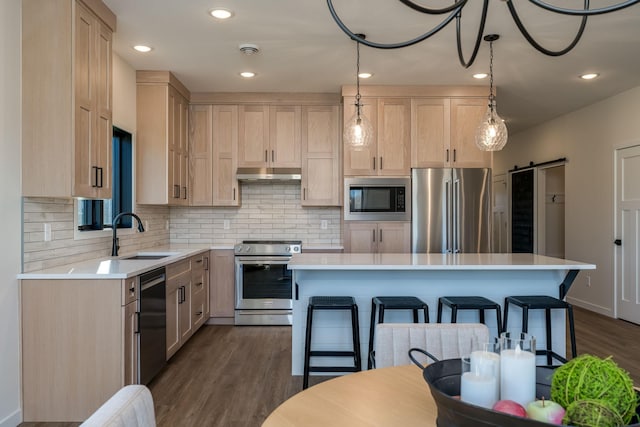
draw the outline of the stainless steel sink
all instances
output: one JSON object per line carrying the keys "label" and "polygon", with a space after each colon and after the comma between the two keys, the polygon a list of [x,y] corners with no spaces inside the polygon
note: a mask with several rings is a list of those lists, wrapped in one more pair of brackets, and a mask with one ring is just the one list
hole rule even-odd
{"label": "stainless steel sink", "polygon": [[140,255],[135,255],[122,258],[120,259],[125,260],[156,260],[164,258],[171,256],[172,255],[144,255],[138,254]]}

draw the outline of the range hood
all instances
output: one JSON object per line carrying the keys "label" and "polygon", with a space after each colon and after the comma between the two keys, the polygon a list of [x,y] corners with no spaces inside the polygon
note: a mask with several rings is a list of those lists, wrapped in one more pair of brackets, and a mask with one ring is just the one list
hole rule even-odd
{"label": "range hood", "polygon": [[257,181],[261,180],[282,181],[301,181],[301,168],[238,168],[236,177],[240,181]]}

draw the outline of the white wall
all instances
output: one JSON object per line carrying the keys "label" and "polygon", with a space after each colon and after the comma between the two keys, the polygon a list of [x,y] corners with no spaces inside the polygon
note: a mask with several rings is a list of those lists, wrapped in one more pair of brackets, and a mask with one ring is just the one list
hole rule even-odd
{"label": "white wall", "polygon": [[0,71],[0,183],[0,222],[3,226],[2,235],[2,249],[0,259],[0,426],[6,427],[18,425],[22,418],[20,406],[19,318],[19,291],[16,275],[20,272],[21,248],[20,226],[21,222],[20,139],[20,40],[21,4],[20,0],[1,0],[0,5]]}
{"label": "white wall", "polygon": [[[494,174],[506,172],[515,165],[528,165],[530,161],[541,162],[567,156],[568,161],[565,168],[566,189],[565,206],[565,258],[597,264],[597,271],[579,274],[569,294],[569,298],[574,304],[614,317],[615,296],[614,281],[614,244],[615,235],[614,222],[614,150],[621,147],[640,144],[640,86],[513,136],[503,151],[494,155]],[[591,276],[591,287],[587,285],[587,276]]]}

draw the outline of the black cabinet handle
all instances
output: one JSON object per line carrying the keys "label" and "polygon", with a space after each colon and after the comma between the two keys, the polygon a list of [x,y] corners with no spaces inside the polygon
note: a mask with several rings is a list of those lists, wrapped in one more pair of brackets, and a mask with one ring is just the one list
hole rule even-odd
{"label": "black cabinet handle", "polygon": [[449,149],[446,149],[446,162],[449,162]]}
{"label": "black cabinet handle", "polygon": [[103,186],[103,168],[101,167],[97,168],[99,169],[100,182],[98,186],[100,188],[104,187]]}
{"label": "black cabinet handle", "polygon": [[375,230],[376,232],[375,228],[373,231],[372,229],[372,241],[375,242],[376,240],[376,234]]}
{"label": "black cabinet handle", "polygon": [[268,162],[268,150],[265,150],[265,163]]}
{"label": "black cabinet handle", "polygon": [[183,199],[187,199],[187,187],[185,186],[183,187],[184,193]]}
{"label": "black cabinet handle", "polygon": [[95,188],[96,187],[98,187],[98,167],[94,166],[92,166],[92,168],[93,174],[92,179],[93,177],[91,186]]}
{"label": "black cabinet handle", "polygon": [[299,287],[297,283],[295,283],[295,300],[299,300]]}
{"label": "black cabinet handle", "polygon": [[273,149],[271,152],[272,154],[271,159],[272,157],[271,161],[274,162],[275,162],[275,153]]}
{"label": "black cabinet handle", "polygon": [[614,239],[614,244],[618,246],[621,246],[622,244],[622,243],[621,239],[616,239],[615,241]]}
{"label": "black cabinet handle", "polygon": [[383,158],[381,155],[380,158],[379,169],[382,170],[383,168]]}
{"label": "black cabinet handle", "polygon": [[209,257],[204,257],[204,262],[205,260],[204,266],[204,270],[207,271],[209,270]]}
{"label": "black cabinet handle", "polygon": [[180,186],[174,184],[173,187],[173,198],[180,198]]}
{"label": "black cabinet handle", "polygon": [[374,155],[373,160],[373,170],[376,170],[376,158]]}
{"label": "black cabinet handle", "polygon": [[456,162],[456,156],[457,152],[456,154],[457,150],[455,148],[453,151],[453,162]]}
{"label": "black cabinet handle", "polygon": [[236,189],[234,186],[233,191],[233,199],[235,202],[236,198]]}
{"label": "black cabinet handle", "polygon": [[306,200],[306,188],[303,188],[303,200]]}
{"label": "black cabinet handle", "polygon": [[381,243],[383,240],[382,233],[382,229],[380,229],[379,232],[379,242]]}

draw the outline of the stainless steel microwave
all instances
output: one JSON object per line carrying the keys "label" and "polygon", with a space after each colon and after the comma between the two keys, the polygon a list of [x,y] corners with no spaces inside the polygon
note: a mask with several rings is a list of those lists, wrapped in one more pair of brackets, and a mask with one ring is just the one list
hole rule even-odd
{"label": "stainless steel microwave", "polygon": [[411,221],[411,178],[371,177],[358,177],[356,178],[345,178],[344,205],[344,220],[389,221]]}

